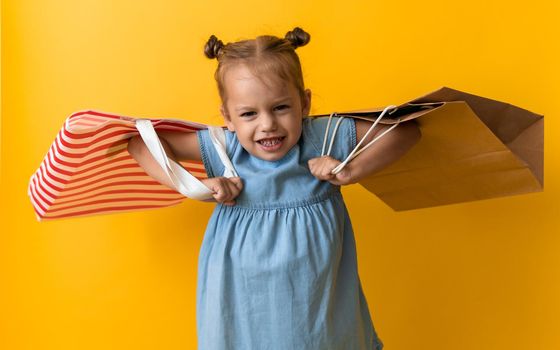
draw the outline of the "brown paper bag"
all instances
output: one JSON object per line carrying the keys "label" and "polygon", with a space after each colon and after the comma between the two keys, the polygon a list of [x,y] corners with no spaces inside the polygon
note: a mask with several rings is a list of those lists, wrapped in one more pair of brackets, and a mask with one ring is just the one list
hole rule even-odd
{"label": "brown paper bag", "polygon": [[[404,156],[384,169],[360,181],[361,185],[376,195],[396,211],[415,209],[534,192],[543,191],[543,152],[544,120],[542,116],[512,105],[448,88],[444,86],[438,90],[398,106],[397,111],[379,121],[385,124],[394,124],[399,117],[402,122],[412,119],[417,121],[422,133],[422,139]],[[343,112],[337,113],[374,121],[384,108],[374,108],[365,110]]]}

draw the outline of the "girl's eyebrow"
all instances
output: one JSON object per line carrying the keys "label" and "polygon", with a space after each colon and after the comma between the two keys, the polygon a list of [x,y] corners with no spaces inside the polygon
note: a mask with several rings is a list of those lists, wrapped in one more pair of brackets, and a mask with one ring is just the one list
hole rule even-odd
{"label": "girl's eyebrow", "polygon": [[[290,96],[284,96],[274,101],[273,104],[278,104],[276,103],[284,102],[290,99]],[[243,105],[235,108],[235,110],[240,111],[238,110],[246,109],[250,109],[254,108],[251,106],[247,106]]]}

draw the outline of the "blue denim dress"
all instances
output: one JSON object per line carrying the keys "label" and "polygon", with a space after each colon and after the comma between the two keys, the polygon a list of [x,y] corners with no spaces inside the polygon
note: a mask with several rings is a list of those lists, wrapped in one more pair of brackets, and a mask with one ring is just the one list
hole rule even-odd
{"label": "blue denim dress", "polygon": [[[244,185],[235,206],[216,205],[207,227],[200,249],[197,282],[197,326],[198,350],[381,350],[383,345],[374,328],[358,275],[355,243],[352,226],[339,187],[317,179],[310,173],[307,163],[309,159],[320,156],[323,137],[328,117],[304,119],[301,139],[280,161],[265,161],[253,156],[243,149],[234,133],[226,131],[227,152]],[[331,155],[340,160],[346,157],[356,144],[355,124],[353,118],[345,118],[340,125]],[[197,131],[203,162],[209,177],[222,176],[224,168],[212,144],[207,130]],[[338,118],[332,118],[331,127]]]}

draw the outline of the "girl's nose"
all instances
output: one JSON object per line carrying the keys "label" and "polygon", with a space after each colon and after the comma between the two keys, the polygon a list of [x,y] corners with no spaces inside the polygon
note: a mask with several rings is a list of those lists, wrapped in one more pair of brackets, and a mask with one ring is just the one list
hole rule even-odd
{"label": "girl's nose", "polygon": [[262,131],[272,131],[276,130],[277,124],[276,117],[268,113],[264,113],[261,117],[261,125]]}

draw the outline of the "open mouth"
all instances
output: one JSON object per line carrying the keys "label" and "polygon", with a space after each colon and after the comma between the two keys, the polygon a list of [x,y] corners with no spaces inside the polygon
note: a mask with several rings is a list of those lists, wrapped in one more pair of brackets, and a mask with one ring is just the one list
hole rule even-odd
{"label": "open mouth", "polygon": [[262,139],[257,141],[262,147],[264,149],[269,151],[274,150],[280,148],[282,144],[285,137],[273,137],[275,138],[270,138]]}
{"label": "open mouth", "polygon": [[270,147],[282,142],[282,140],[286,137],[275,137],[277,138],[272,138],[262,139],[258,141],[261,145],[265,146]]}

